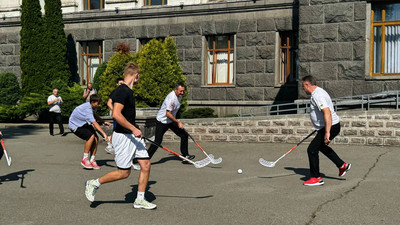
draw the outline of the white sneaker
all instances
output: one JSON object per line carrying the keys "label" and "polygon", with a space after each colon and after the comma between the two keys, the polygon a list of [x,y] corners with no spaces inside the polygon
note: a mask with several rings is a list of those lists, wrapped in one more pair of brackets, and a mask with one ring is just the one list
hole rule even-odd
{"label": "white sneaker", "polygon": [[99,187],[93,184],[94,182],[94,180],[88,180],[87,182],[86,180],[86,185],[85,194],[87,199],[91,202],[93,202],[95,198],[95,194]]}
{"label": "white sneaker", "polygon": [[133,163],[132,168],[135,170],[140,171],[141,169],[140,165],[137,163]]}
{"label": "white sneaker", "polygon": [[107,148],[106,146],[105,151],[109,154],[114,154],[115,152],[112,144],[110,143],[108,143]]}
{"label": "white sneaker", "polygon": [[133,207],[138,209],[140,208],[149,209],[153,209],[157,207],[158,206],[149,202],[144,199],[145,200],[140,200],[136,199],[133,205]]}

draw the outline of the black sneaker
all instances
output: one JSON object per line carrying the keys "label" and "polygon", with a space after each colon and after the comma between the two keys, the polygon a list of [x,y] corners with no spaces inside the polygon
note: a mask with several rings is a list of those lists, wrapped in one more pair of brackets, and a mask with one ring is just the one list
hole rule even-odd
{"label": "black sneaker", "polygon": [[188,155],[184,156],[186,159],[193,160],[195,157],[195,155]]}

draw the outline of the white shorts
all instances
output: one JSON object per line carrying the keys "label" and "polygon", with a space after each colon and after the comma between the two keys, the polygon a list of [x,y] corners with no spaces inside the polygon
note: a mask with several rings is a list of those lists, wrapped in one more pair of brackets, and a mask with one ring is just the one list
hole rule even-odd
{"label": "white shorts", "polygon": [[144,139],[135,137],[133,134],[128,134],[113,132],[112,143],[114,147],[115,153],[115,160],[116,164],[119,169],[130,169],[132,165],[132,160],[136,158],[137,159],[150,159],[144,142]]}

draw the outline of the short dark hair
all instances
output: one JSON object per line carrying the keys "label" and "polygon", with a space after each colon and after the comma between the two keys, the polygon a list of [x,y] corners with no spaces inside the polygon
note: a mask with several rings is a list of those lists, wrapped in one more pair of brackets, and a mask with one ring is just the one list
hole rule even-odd
{"label": "short dark hair", "polygon": [[314,86],[318,84],[317,83],[316,80],[313,76],[309,75],[307,76],[306,76],[302,78],[302,82],[308,81],[310,84]]}
{"label": "short dark hair", "polygon": [[117,78],[116,83],[117,84],[120,82],[118,81],[123,81],[125,79],[121,78]]}
{"label": "short dark hair", "polygon": [[182,82],[178,82],[177,84],[176,82],[175,89],[176,89],[180,86],[185,88],[185,84]]}
{"label": "short dark hair", "polygon": [[92,94],[90,97],[90,103],[100,102],[100,97],[96,94]]}

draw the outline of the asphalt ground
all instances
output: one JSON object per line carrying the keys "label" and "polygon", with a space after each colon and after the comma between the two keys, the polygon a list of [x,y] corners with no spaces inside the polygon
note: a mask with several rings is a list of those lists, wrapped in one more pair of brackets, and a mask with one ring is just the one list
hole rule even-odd
{"label": "asphalt ground", "polygon": [[[138,172],[132,171],[131,176],[124,180],[102,185],[97,193],[95,202],[91,203],[86,199],[84,192],[86,180],[100,177],[106,173],[116,169],[113,156],[103,151],[106,145],[104,141],[100,142],[96,158],[101,170],[84,170],[80,164],[84,142],[71,133],[64,135],[49,136],[47,129],[27,128],[10,128],[3,129],[5,146],[13,161],[12,167],[8,167],[4,158],[0,161],[0,223],[5,225],[14,224],[22,225],[41,224],[88,224],[92,225],[107,224],[158,224],[162,225],[215,224],[400,224],[399,189],[400,180],[399,166],[400,152],[398,147],[383,147],[336,145],[331,145],[342,159],[353,164],[351,170],[343,177],[338,177],[338,169],[324,156],[320,154],[320,166],[325,185],[314,187],[303,186],[302,182],[308,178],[308,161],[306,151],[308,143],[304,143],[283,159],[273,168],[262,167],[257,161],[260,157],[273,162],[294,145],[292,144],[207,142],[199,142],[206,151],[224,159],[221,164],[198,169],[191,165],[182,163],[180,159],[159,148],[152,161],[151,173],[146,198],[159,206],[154,210],[133,209],[132,205],[136,196]],[[206,156],[190,141],[189,150],[199,160]],[[179,153],[179,143],[165,142],[164,146]],[[242,174],[236,173],[239,168],[243,170]]]}

